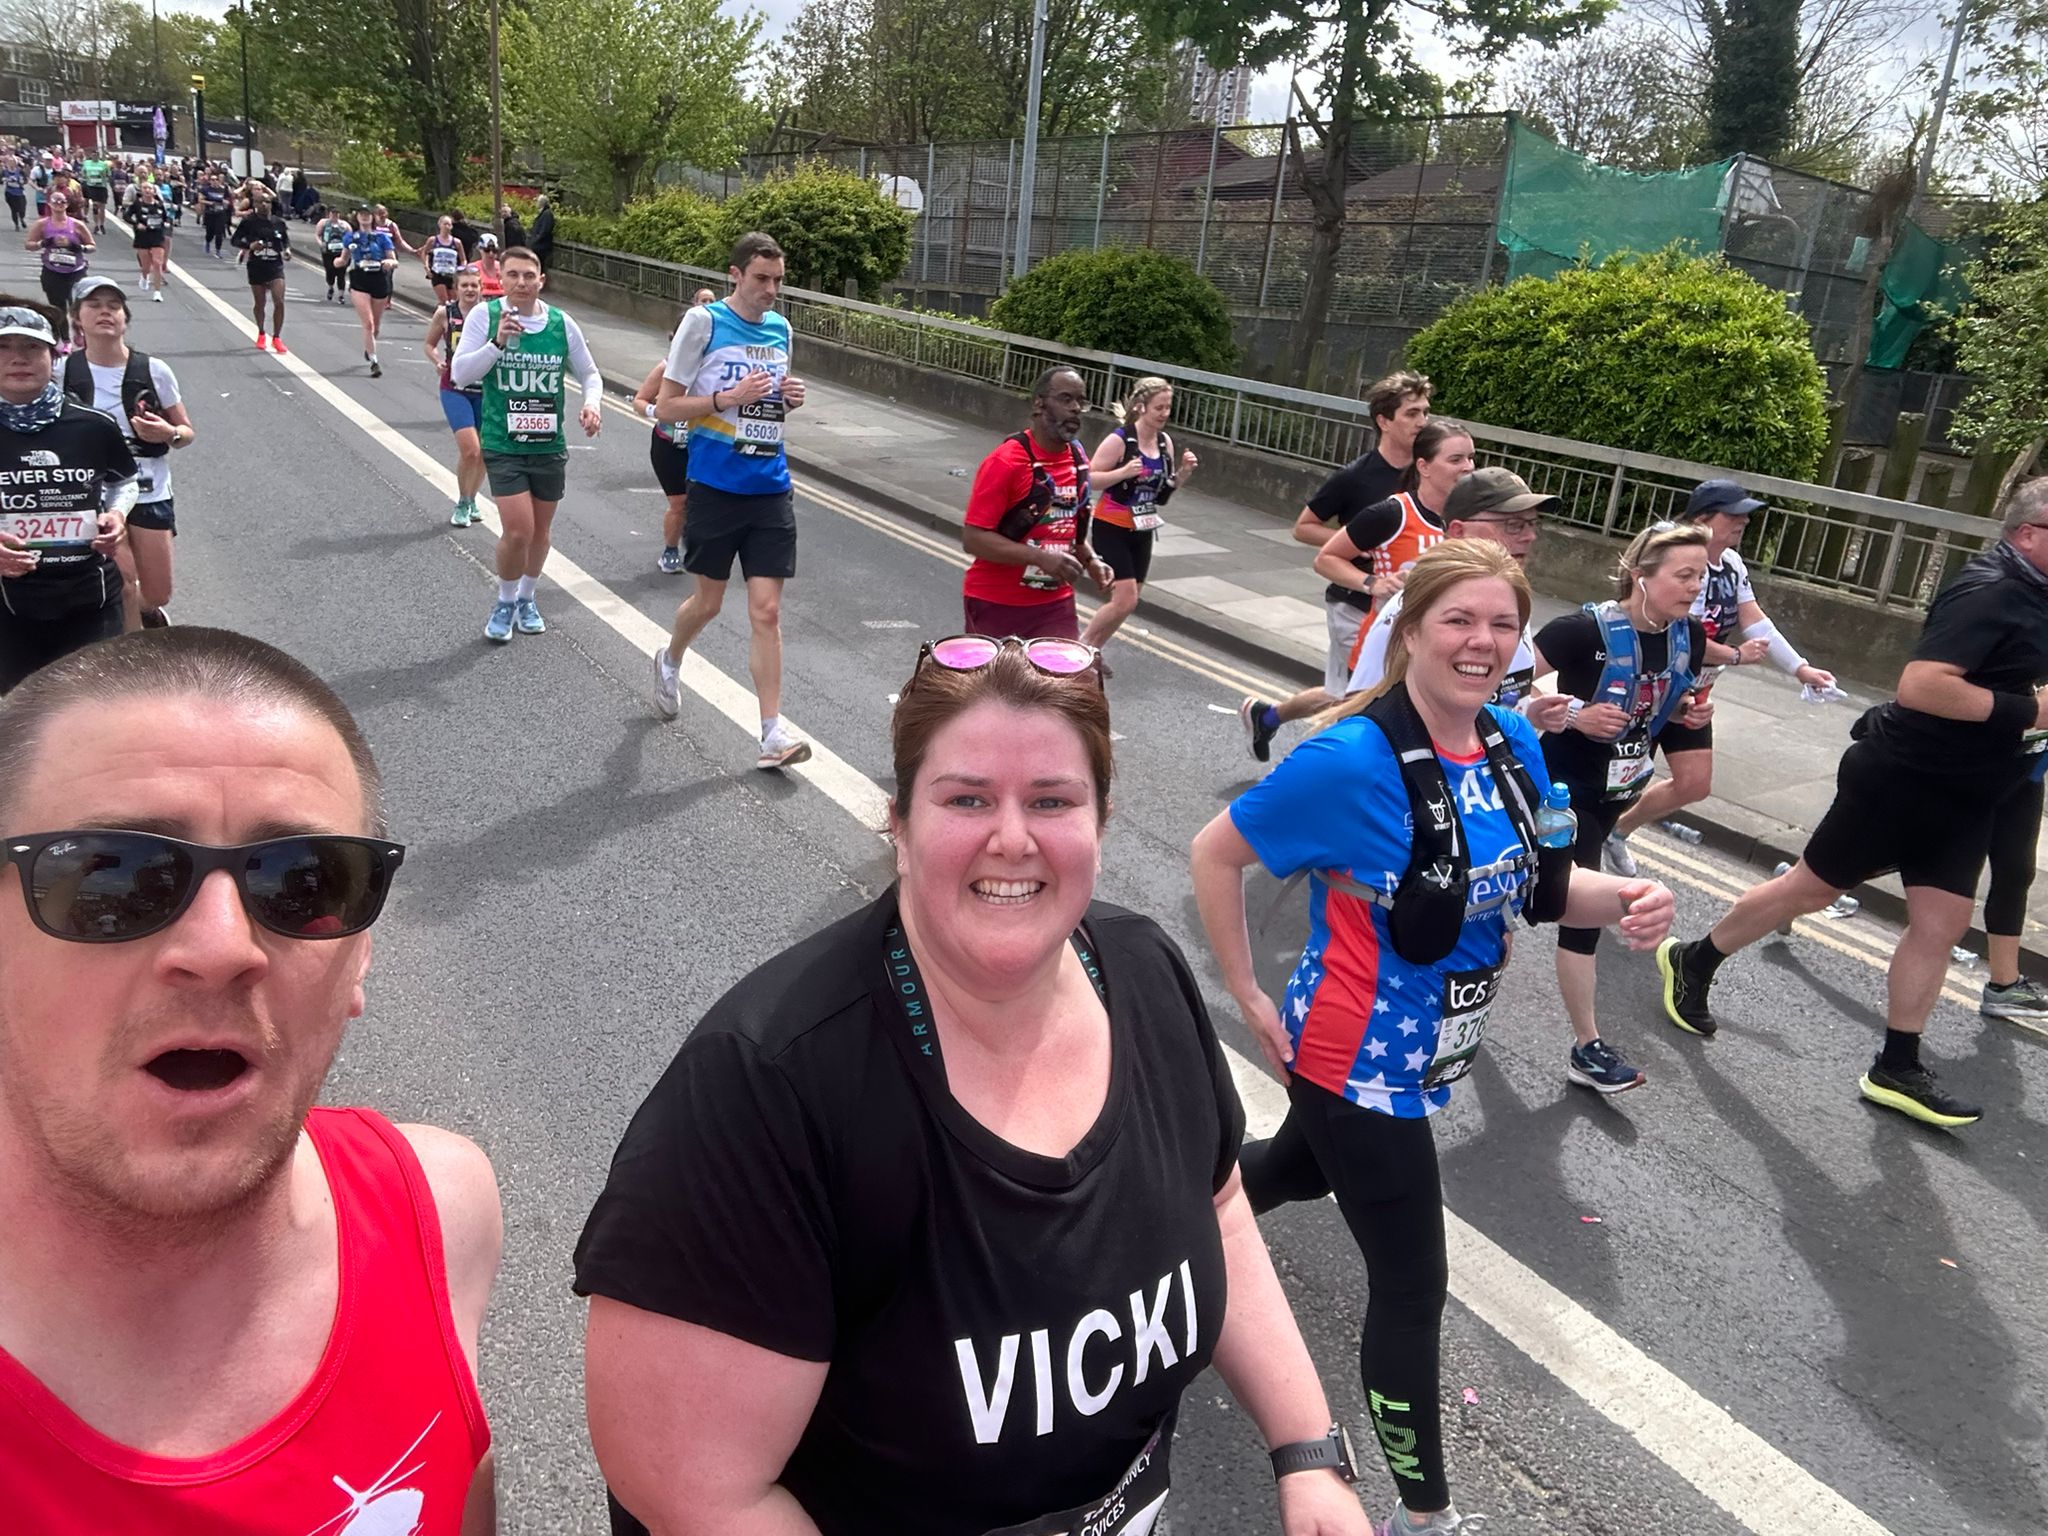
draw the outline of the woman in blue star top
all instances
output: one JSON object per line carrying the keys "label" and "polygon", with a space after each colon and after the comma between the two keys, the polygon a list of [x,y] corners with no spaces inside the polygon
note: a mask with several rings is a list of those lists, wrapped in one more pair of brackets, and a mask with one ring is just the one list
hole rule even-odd
{"label": "woman in blue star top", "polygon": [[[1549,781],[1535,730],[1519,714],[1487,703],[1512,664],[1532,599],[1522,568],[1496,543],[1459,539],[1436,544],[1413,565],[1391,638],[1386,680],[1325,717],[1325,726],[1198,834],[1191,853],[1197,902],[1224,981],[1272,1067],[1288,1086],[1290,1112],[1274,1139],[1245,1146],[1240,1166],[1254,1211],[1333,1193],[1366,1262],[1370,1291],[1360,1354],[1363,1383],[1379,1441],[1401,1494],[1383,1533],[1451,1532],[1464,1522],[1451,1503],[1439,1423],[1440,1319],[1448,1285],[1445,1233],[1431,1117],[1475,1058],[1507,955],[1509,919],[1617,925],[1631,947],[1650,949],[1672,924],[1673,896],[1663,885],[1575,868],[1553,834],[1539,856],[1536,822]],[[1310,936],[1277,1010],[1255,974],[1245,915],[1244,871],[1256,863],[1280,879],[1308,872]]]}

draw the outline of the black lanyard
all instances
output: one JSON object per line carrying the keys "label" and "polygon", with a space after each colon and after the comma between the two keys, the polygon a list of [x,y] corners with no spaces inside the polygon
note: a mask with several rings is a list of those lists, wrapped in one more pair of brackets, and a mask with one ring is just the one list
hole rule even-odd
{"label": "black lanyard", "polygon": [[[936,1062],[939,1056],[933,1009],[912,950],[900,923],[892,922],[884,935],[884,958],[889,990],[898,1003],[911,1049],[909,1054],[915,1059]],[[1108,999],[1100,965],[1084,928],[1076,930],[1070,941],[1101,1001],[1107,1009]]]}

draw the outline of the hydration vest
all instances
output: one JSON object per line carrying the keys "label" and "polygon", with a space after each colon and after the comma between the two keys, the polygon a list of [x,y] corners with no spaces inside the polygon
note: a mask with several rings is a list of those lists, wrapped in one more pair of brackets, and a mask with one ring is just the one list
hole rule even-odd
{"label": "hydration vest", "polygon": [[[172,451],[169,443],[141,440],[134,435],[128,421],[146,404],[153,412],[161,409],[161,402],[156,398],[148,356],[130,348],[120,386],[123,419],[118,423],[135,457],[164,457]],[[86,408],[94,408],[95,384],[85,352],[75,349],[65,360],[62,386],[65,394]]]}
{"label": "hydration vest", "polygon": [[[1164,506],[1178,487],[1175,452],[1171,436],[1162,430],[1159,435],[1160,468],[1157,472],[1140,475],[1104,491],[1104,498],[1114,500],[1127,507],[1136,508],[1148,503],[1153,506]],[[1135,457],[1142,458],[1135,428],[1126,426],[1116,429],[1123,446],[1119,467],[1128,464]]]}
{"label": "hydration vest", "polygon": [[[1021,444],[1031,462],[1032,486],[1021,499],[1005,511],[995,530],[1004,537],[1021,542],[1035,529],[1052,503],[1057,491],[1045,463],[1037,458],[1029,432],[1017,432],[1005,440]],[[1085,538],[1091,464],[1076,442],[1068,445],[1076,475],[1074,505],[1077,523],[1076,544]]]}
{"label": "hydration vest", "polygon": [[[1611,601],[1584,605],[1584,610],[1602,627],[1606,659],[1593,702],[1613,702],[1630,715],[1632,726],[1637,715],[1638,689],[1646,684],[1652,691],[1644,735],[1653,736],[1665,725],[1698,680],[1691,666],[1690,618],[1681,618],[1668,629],[1667,667],[1656,675],[1643,675],[1637,632],[1618,602]],[[1633,732],[1624,731],[1624,741]]]}
{"label": "hydration vest", "polygon": [[[1411,701],[1405,684],[1396,684],[1362,711],[1384,733],[1397,758],[1408,797],[1413,828],[1409,864],[1392,895],[1342,876],[1323,876],[1332,887],[1384,909],[1393,950],[1404,960],[1417,965],[1436,965],[1454,951],[1469,915],[1470,860],[1455,797],[1427,729]],[[1483,708],[1475,720],[1488,766],[1523,850],[1495,873],[1530,871],[1531,881],[1522,912],[1530,924],[1560,920],[1570,891],[1571,849],[1542,849],[1535,836],[1536,808],[1542,804],[1541,789],[1507,743],[1495,719]],[[1489,910],[1511,899],[1505,892],[1477,911]]]}

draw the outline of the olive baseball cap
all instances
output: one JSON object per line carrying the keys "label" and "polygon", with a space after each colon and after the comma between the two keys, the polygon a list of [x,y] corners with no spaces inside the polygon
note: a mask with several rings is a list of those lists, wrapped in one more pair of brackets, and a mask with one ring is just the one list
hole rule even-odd
{"label": "olive baseball cap", "polygon": [[1559,496],[1534,493],[1520,476],[1502,466],[1479,468],[1459,480],[1447,497],[1442,514],[1446,522],[1470,520],[1492,515],[1558,511],[1564,504]]}

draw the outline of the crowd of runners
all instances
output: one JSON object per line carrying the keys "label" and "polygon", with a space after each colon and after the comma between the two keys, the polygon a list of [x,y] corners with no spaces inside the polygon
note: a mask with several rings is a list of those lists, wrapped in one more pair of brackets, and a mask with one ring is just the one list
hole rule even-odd
{"label": "crowd of runners", "polygon": [[[1212,1363],[1268,1442],[1287,1536],[1477,1532],[1451,1498],[1439,1398],[1447,1242],[1431,1121],[1480,1053],[1516,922],[1554,924],[1568,1084],[1611,1096],[1646,1083],[1595,1014],[1600,931],[1653,958],[1668,1024],[1709,1040],[1715,976],[1737,951],[1887,869],[1903,877],[1909,919],[1889,970],[1883,1047],[1856,1081],[1870,1102],[1941,1128],[1981,1117],[1921,1056],[1921,1038],[1989,862],[1990,1017],[2048,1019],[2048,996],[2016,969],[2048,752],[2048,478],[2016,487],[1993,543],[1935,600],[1895,698],[1862,717],[1807,853],[1689,941],[1673,935],[1673,893],[1637,870],[1630,835],[1711,792],[1716,678],[1768,663],[1820,704],[1843,695],[1761,608],[1738,549],[1764,502],[1730,479],[1706,479],[1626,544],[1607,587],[1537,628],[1525,563],[1560,501],[1477,455],[1420,374],[1395,372],[1366,392],[1375,443],[1311,494],[1292,528],[1327,592],[1323,686],[1238,709],[1261,778],[1194,837],[1189,878],[1218,974],[1289,1097],[1279,1131],[1254,1143],[1187,961],[1149,919],[1092,905],[1112,758],[1108,647],[1141,602],[1156,542],[1200,456],[1174,437],[1171,381],[1140,378],[1091,452],[1083,375],[1054,367],[975,474],[966,504],[960,634],[922,645],[892,716],[894,887],[865,909],[777,957],[710,1010],[633,1120],[576,1251],[590,1429],[619,1530],[1146,1534],[1159,1520],[1179,1396]],[[371,926],[405,854],[385,837],[374,761],[345,705],[293,660],[252,639],[169,624],[172,455],[196,436],[169,365],[128,345],[129,295],[92,265],[108,199],[126,213],[143,293],[158,303],[180,206],[200,209],[205,256],[245,266],[259,347],[282,356],[291,227],[278,192],[210,169],[39,180],[0,160],[48,302],[0,296],[0,809],[24,900],[0,910],[0,1226],[68,1259],[63,1287],[0,1243],[0,1481],[33,1530],[209,1530],[255,1499],[281,1531],[331,1527],[333,1484],[360,1508],[403,1480],[412,1531],[489,1528],[490,1445],[473,1369],[501,1235],[490,1167],[458,1136],[312,1105],[361,990]],[[576,320],[544,297],[552,218],[516,243],[444,220],[417,246],[377,207],[340,212],[305,204],[328,300],[355,306],[369,376],[399,263],[416,259],[434,295],[426,341],[456,456],[456,528],[498,516],[489,643],[545,633],[536,593],[569,479],[569,426],[597,435],[604,381]],[[753,232],[732,249],[725,293],[697,292],[635,396],[666,505],[657,569],[691,579],[651,673],[653,705],[680,714],[688,650],[742,577],[763,770],[802,764],[813,749],[783,721],[781,609],[799,541],[784,434],[803,404],[776,240]],[[1369,1274],[1360,1381],[1396,1499],[1375,1525],[1254,1217],[1333,1195]],[[1304,879],[1309,937],[1277,1000],[1254,972],[1244,876]],[[380,1321],[302,1403],[347,1286]],[[182,1303],[196,1324],[167,1346],[148,1318]],[[374,1255],[360,1274],[336,1267],[336,1234]],[[116,741],[129,768],[88,772]]]}

